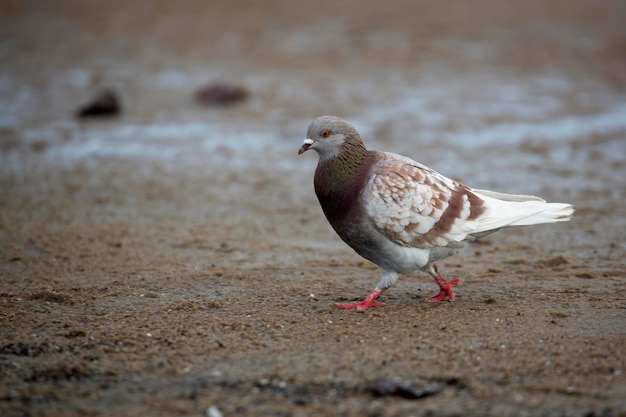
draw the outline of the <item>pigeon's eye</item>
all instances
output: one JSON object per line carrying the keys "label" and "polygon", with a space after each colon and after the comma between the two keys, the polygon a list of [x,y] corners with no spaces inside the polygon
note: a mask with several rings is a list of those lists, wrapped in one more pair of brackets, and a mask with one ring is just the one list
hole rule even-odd
{"label": "pigeon's eye", "polygon": [[328,130],[323,130],[321,134],[322,137],[327,138],[331,135],[330,131]]}

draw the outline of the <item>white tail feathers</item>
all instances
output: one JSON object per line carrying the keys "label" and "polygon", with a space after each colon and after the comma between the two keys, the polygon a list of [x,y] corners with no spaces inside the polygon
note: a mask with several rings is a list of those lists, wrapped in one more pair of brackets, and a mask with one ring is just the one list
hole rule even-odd
{"label": "white tail feathers", "polygon": [[485,232],[494,231],[504,227],[530,225],[546,223],[550,223],[570,220],[574,210],[573,205],[562,203],[548,203],[544,200],[538,197],[532,196],[504,194],[486,190],[480,190],[474,189],[474,193],[482,199],[487,207],[487,211],[476,220],[478,224],[476,229],[472,231],[472,235],[480,234]]}
{"label": "white tail feathers", "polygon": [[481,195],[504,201],[520,202],[533,201],[539,201],[546,202],[542,198],[534,196],[528,195],[518,195],[496,192],[488,190],[477,189],[473,189],[474,192]]}
{"label": "white tail feathers", "polygon": [[511,226],[540,224],[543,223],[550,223],[564,221],[569,221],[574,213],[574,209],[572,205],[563,203],[546,203],[546,207],[543,211],[520,220],[511,224]]}

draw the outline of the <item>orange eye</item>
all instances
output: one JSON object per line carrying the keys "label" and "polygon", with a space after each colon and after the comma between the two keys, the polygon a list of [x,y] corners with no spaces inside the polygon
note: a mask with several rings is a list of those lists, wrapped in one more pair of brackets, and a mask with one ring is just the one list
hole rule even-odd
{"label": "orange eye", "polygon": [[330,136],[330,131],[328,130],[324,130],[322,133],[322,137],[327,138]]}

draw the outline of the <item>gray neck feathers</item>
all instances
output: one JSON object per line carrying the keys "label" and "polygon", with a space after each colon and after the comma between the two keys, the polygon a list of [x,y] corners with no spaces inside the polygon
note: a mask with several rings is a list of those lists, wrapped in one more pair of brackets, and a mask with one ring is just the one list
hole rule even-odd
{"label": "gray neck feathers", "polygon": [[315,190],[321,205],[329,221],[342,217],[349,212],[353,204],[357,199],[368,174],[372,156],[360,140],[347,141],[342,145],[341,149],[334,157],[319,161],[315,176]]}
{"label": "gray neck feathers", "polygon": [[332,157],[319,161],[316,172],[323,175],[316,175],[316,182],[321,181],[324,189],[328,191],[336,190],[340,191],[355,180],[368,158],[368,152],[361,141],[346,141],[341,147],[340,151]]}

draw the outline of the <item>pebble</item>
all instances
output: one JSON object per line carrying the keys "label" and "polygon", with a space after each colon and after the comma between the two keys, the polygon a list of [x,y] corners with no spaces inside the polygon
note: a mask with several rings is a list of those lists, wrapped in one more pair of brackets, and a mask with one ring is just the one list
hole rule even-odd
{"label": "pebble", "polygon": [[207,415],[207,417],[223,417],[223,415],[222,413],[217,406],[213,405],[209,406],[206,413]]}

